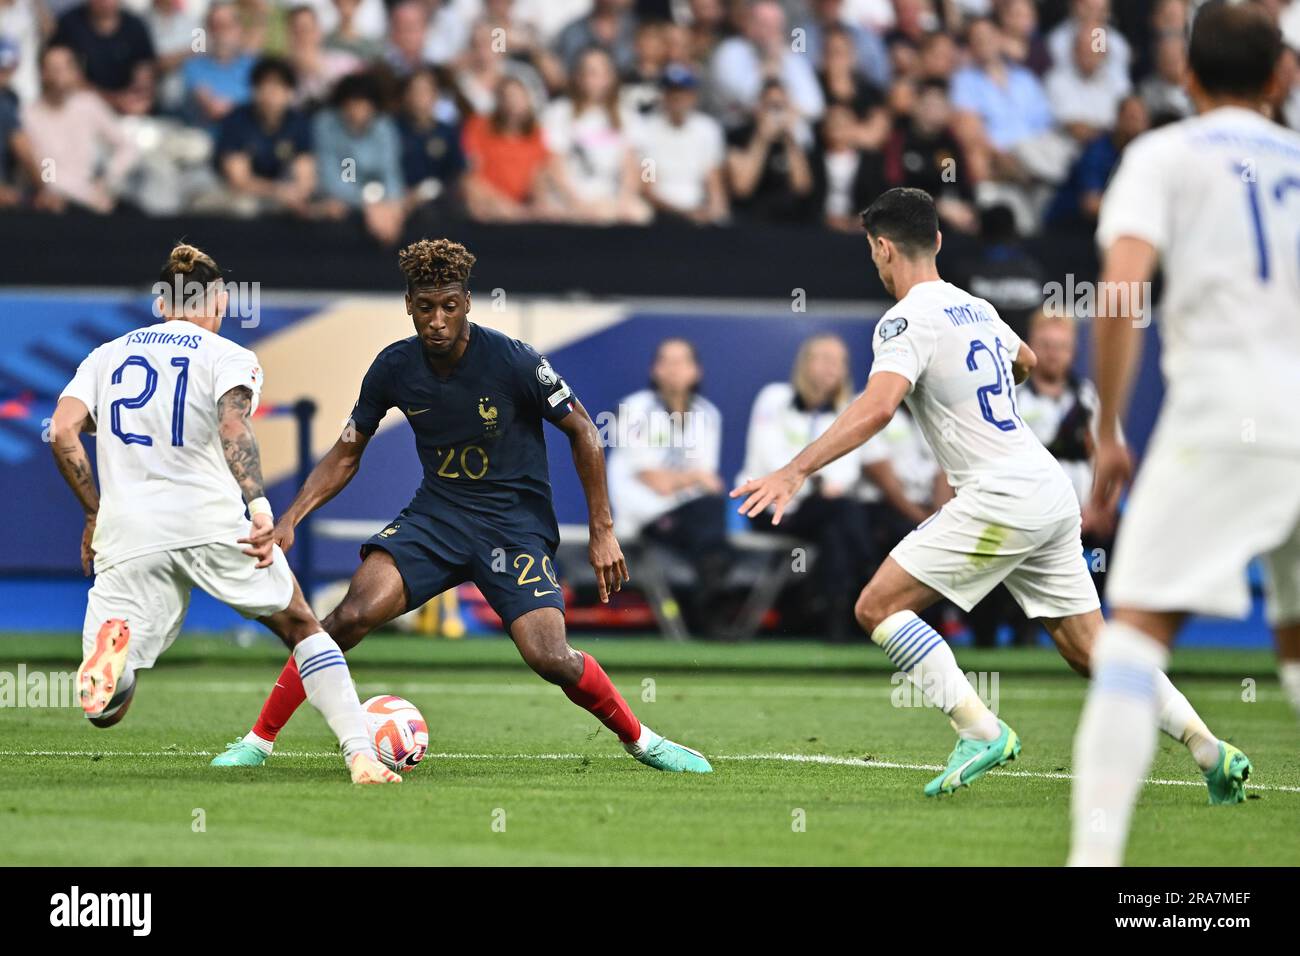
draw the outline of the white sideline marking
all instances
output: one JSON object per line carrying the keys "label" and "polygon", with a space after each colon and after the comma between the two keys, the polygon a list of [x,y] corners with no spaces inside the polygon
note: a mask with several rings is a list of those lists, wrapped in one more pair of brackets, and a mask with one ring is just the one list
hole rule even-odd
{"label": "white sideline marking", "polygon": [[[769,761],[774,762],[805,763],[863,768],[937,772],[944,769],[943,765],[870,760],[816,754],[756,753],[732,755],[709,755],[711,760],[745,762]],[[0,757],[208,757],[214,756],[219,752],[166,750],[144,751],[38,751],[0,750]],[[539,753],[490,754],[485,753],[429,753],[425,759],[470,760],[524,760],[553,761],[579,759],[626,759],[620,754]],[[1074,780],[1074,775],[1064,772],[1044,772],[1013,770],[1003,767],[990,772],[990,778],[1003,777],[1061,780]],[[339,753],[324,751],[290,751],[276,753],[280,758],[339,759]],[[1196,787],[1205,786],[1203,781],[1148,778],[1143,783],[1152,785]],[[1247,790],[1293,793],[1300,793],[1300,786],[1247,784]]]}
{"label": "white sideline marking", "polygon": [[[660,694],[705,695],[713,697],[877,700],[891,696],[901,685],[890,683],[857,686],[847,683],[836,686],[761,683],[740,687],[729,685],[673,684],[667,680],[659,680],[657,690]],[[357,682],[360,689],[369,692],[415,695],[420,694],[451,696],[552,696],[555,692],[551,685],[533,681],[517,684],[446,682],[402,682],[385,684],[381,690],[362,679]],[[1088,684],[1081,680],[1069,687],[1053,688],[1020,688],[1000,686],[998,692],[999,699],[1026,701],[1084,700]],[[200,682],[186,682],[185,689],[208,694],[231,693],[268,693],[274,682]],[[1242,692],[1235,685],[1228,689],[1197,690],[1197,699],[1224,702],[1239,702]],[[1284,699],[1281,691],[1265,690],[1257,693],[1260,701],[1279,702]],[[639,692],[641,686],[628,684],[628,689]],[[910,686],[904,690],[911,695]]]}

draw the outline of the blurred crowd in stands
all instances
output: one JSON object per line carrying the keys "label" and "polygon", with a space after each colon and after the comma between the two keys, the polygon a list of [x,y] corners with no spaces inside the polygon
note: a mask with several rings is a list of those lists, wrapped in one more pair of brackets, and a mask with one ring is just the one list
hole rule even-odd
{"label": "blurred crowd in stands", "polygon": [[[738,562],[733,542],[735,502],[726,497],[730,488],[784,466],[808,443],[821,436],[857,393],[845,341],[831,332],[810,335],[799,348],[788,380],[763,385],[754,399],[745,432],[745,457],[738,475],[719,472],[723,430],[734,428],[700,389],[706,373],[690,340],[676,337],[661,341],[650,361],[649,385],[619,402],[619,438],[608,459],[608,480],[616,530],[622,540],[668,548],[679,563],[694,569],[694,579],[680,589],[679,601],[692,632],[710,636],[727,632],[727,577]],[[852,615],[858,592],[895,545],[954,495],[930,448],[904,404],[886,428],[857,450],[823,468],[801,489],[778,526],[772,527],[770,511],[749,521],[749,530],[788,538],[775,559],[791,562],[793,547],[806,547],[807,561],[780,607],[786,632],[820,633],[840,642],[864,638]],[[1073,373],[1078,334],[1074,318],[1039,308],[1029,316],[1024,337],[1039,359],[1028,380],[1016,390],[1017,411],[1069,475],[1082,507],[1085,556],[1104,555],[1110,546],[1110,531],[1087,508],[1092,482],[1092,455],[1097,397],[1093,384]],[[968,627],[977,646],[993,646],[1009,635],[1016,643],[1033,643],[1038,633],[1001,586],[969,613],[942,602],[926,613],[945,632]],[[1100,590],[1105,561],[1089,561]]]}
{"label": "blurred crowd in stands", "polygon": [[[753,221],[819,223],[833,229],[856,229],[855,213],[885,187],[908,184],[933,193],[946,228],[976,233],[982,207],[1006,205],[1021,235],[1093,220],[1103,185],[1126,144],[1149,127],[1187,115],[1185,30],[1197,0],[572,0],[0,0],[0,207],[177,215],[192,212],[359,220],[381,242],[394,242],[414,209],[490,222],[643,223],[670,218],[703,225]],[[1297,77],[1275,118],[1300,127],[1300,0],[1252,0],[1277,16],[1289,44],[1288,66]]]}

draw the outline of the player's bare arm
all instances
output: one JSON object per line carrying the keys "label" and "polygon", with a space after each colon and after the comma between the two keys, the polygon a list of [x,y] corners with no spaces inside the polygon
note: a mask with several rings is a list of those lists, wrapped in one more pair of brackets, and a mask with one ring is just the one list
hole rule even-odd
{"label": "player's bare arm", "polygon": [[778,525],[786,507],[809,476],[866,442],[887,425],[911,387],[907,378],[896,373],[882,371],[870,378],[866,389],[844,410],[821,436],[807,446],[787,465],[766,476],[748,480],[729,494],[733,498],[748,496],[738,510],[740,514],[752,517],[762,513],[769,505],[774,506],[772,525]]}
{"label": "player's bare arm", "polygon": [[630,579],[624,557],[614,532],[606,482],[605,460],[598,431],[582,403],[575,400],[574,410],[559,422],[558,426],[569,438],[575,467],[583,487],[589,514],[589,559],[596,576],[600,600],[607,604],[610,594],[621,590],[622,583]]}
{"label": "player's bare arm", "polygon": [[[252,426],[253,392],[248,387],[238,386],[225,393],[218,401],[219,434],[224,457],[231,472],[240,488],[245,502],[250,503],[265,497],[259,446]],[[257,559],[257,567],[262,568],[271,566],[273,554],[273,522],[268,514],[254,514],[249,535],[239,539],[239,543],[248,545],[244,553]]]}
{"label": "player's bare arm", "polygon": [[81,438],[82,431],[93,430],[93,421],[85,404],[80,399],[65,397],[58,402],[51,423],[50,445],[58,470],[77,498],[85,514],[85,524],[81,546],[81,560],[83,571],[88,577],[92,573],[94,554],[92,544],[99,507],[99,493],[92,468]]}
{"label": "player's bare arm", "polygon": [[[1135,376],[1141,344],[1141,327],[1137,310],[1141,305],[1131,296],[1099,295],[1094,326],[1094,366],[1099,405],[1093,493],[1090,508],[1106,520],[1113,519],[1122,490],[1132,473],[1131,455],[1123,444],[1120,421],[1127,408]],[[1157,251],[1149,241],[1122,235],[1105,252],[1100,282],[1103,289],[1134,289],[1151,280],[1157,262]]]}
{"label": "player's bare arm", "polygon": [[1022,342],[1016,356],[1012,362],[1013,381],[1017,385],[1023,384],[1037,364],[1037,358],[1028,345]]}
{"label": "player's bare arm", "polygon": [[274,534],[275,541],[286,553],[293,547],[297,525],[310,514],[331,500],[345,488],[357,473],[364,452],[372,436],[359,432],[350,421],[343,433],[326,455],[317,463],[292,503],[276,523]]}

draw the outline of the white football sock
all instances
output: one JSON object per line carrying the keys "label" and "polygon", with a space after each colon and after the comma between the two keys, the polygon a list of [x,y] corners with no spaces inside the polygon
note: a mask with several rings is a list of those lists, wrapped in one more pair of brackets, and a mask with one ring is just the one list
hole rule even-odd
{"label": "white football sock", "polygon": [[1300,717],[1300,660],[1280,659],[1279,664],[1279,677],[1285,694],[1296,714]]}
{"label": "white football sock", "polygon": [[1155,687],[1157,699],[1159,728],[1166,734],[1187,746],[1198,766],[1204,771],[1213,767],[1218,761],[1219,741],[1211,732],[1184,695],[1177,689],[1163,672],[1157,672]]}
{"label": "white football sock", "polygon": [[338,739],[346,761],[350,763],[355,753],[367,753],[374,758],[375,752],[366,725],[360,703],[342,652],[328,633],[320,632],[304,640],[292,649],[308,700],[322,715]]}
{"label": "white football sock", "polygon": [[1158,716],[1157,676],[1167,664],[1168,650],[1152,637],[1124,623],[1110,622],[1096,642],[1091,661],[1092,679],[1075,740],[1072,798],[1072,842],[1069,866],[1121,866],[1133,808],[1155,751]]}
{"label": "white football sock", "polygon": [[997,718],[982,701],[958,665],[950,647],[937,632],[910,610],[895,612],[881,622],[871,635],[872,641],[881,647],[897,668],[906,674],[910,682],[921,690],[927,702],[940,709],[949,716],[954,727],[963,739],[987,741],[996,739],[1002,734]]}
{"label": "white football sock", "polygon": [[251,731],[242,738],[243,742],[251,745],[268,755],[272,753],[273,747],[273,742],[264,739]]}

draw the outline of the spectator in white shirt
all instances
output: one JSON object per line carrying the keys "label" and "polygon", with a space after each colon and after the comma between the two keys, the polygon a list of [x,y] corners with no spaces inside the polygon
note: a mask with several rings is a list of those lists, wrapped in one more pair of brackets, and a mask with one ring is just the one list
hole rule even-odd
{"label": "spectator in white shirt", "polygon": [[[792,535],[810,541],[815,549],[812,573],[805,578],[810,609],[823,623],[831,640],[848,640],[859,633],[853,620],[852,605],[865,577],[871,553],[862,507],[850,491],[858,479],[858,456],[850,453],[817,472],[788,505],[779,527],[772,528],[770,511],[753,519],[755,529]],[[848,348],[839,336],[825,332],[805,339],[797,354],[790,381],[765,385],[754,401],[747,434],[745,462],[735,484],[780,468],[825,431],[853,397]]]}
{"label": "spectator in white shirt", "polygon": [[741,124],[758,103],[765,79],[777,79],[787,91],[794,107],[806,120],[813,121],[820,117],[824,109],[824,97],[809,55],[793,51],[784,11],[774,0],[759,0],[748,4],[740,14],[742,33],[724,40],[714,52],[710,68],[712,87],[718,113],[728,128]]}
{"label": "spectator in white shirt", "polygon": [[696,77],[691,68],[672,63],[665,71],[662,82],[664,91],[661,109],[644,120],[641,135],[641,151],[643,159],[642,195],[659,214],[680,218],[700,225],[722,222],[729,214],[723,174],[725,148],[723,131],[717,121],[696,109],[698,98]]}
{"label": "spectator in white shirt", "polygon": [[696,570],[696,585],[682,597],[687,624],[692,630],[708,634],[721,630],[715,601],[733,561],[726,537],[724,485],[718,471],[723,421],[717,407],[698,392],[702,374],[693,343],[681,338],[668,338],[659,343],[652,362],[649,387],[629,395],[619,402],[616,433],[608,460],[608,485],[617,534],[624,540],[640,539],[660,544]]}
{"label": "spectator in white shirt", "polygon": [[1059,66],[1070,61],[1077,33],[1082,31],[1103,40],[1109,55],[1106,67],[1117,79],[1127,80],[1130,74],[1131,48],[1120,30],[1109,25],[1111,0],[1071,0],[1071,15],[1055,27],[1048,35],[1047,44],[1053,65]]}
{"label": "spectator in white shirt", "polygon": [[1104,131],[1114,126],[1120,102],[1130,89],[1127,73],[1117,73],[1106,66],[1112,54],[1108,43],[1098,39],[1091,29],[1081,29],[1075,32],[1071,59],[1056,64],[1047,76],[1046,89],[1054,117],[1078,144],[1087,143]]}
{"label": "spectator in white shirt", "polygon": [[619,82],[609,55],[602,49],[590,48],[577,59],[569,95],[552,102],[541,116],[546,146],[552,154],[552,179],[560,193],[563,205],[574,221],[586,223],[646,223],[651,217],[650,205],[640,196],[640,172],[634,148],[639,120],[634,112],[620,106]]}

